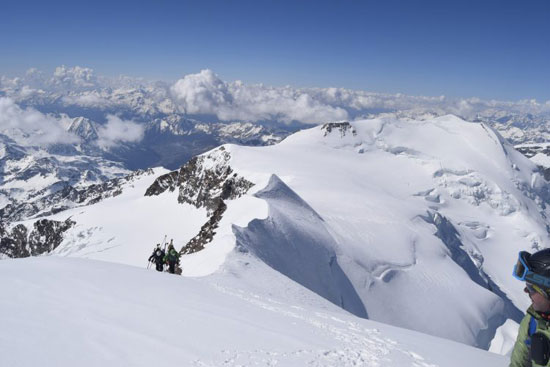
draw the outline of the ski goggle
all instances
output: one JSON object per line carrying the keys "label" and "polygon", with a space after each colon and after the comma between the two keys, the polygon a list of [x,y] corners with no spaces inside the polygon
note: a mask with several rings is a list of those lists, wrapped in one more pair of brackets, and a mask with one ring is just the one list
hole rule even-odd
{"label": "ski goggle", "polygon": [[530,253],[525,251],[520,251],[518,257],[518,261],[514,267],[513,276],[521,281],[525,281],[538,286],[546,289],[550,288],[550,278],[537,274],[533,271],[529,265],[528,260],[531,255]]}

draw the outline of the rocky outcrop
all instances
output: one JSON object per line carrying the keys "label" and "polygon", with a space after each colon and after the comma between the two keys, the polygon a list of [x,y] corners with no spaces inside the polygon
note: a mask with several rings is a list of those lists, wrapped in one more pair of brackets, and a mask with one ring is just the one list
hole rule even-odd
{"label": "rocky outcrop", "polygon": [[229,164],[231,157],[230,153],[222,146],[206,155],[198,156],[193,158],[178,170],[159,177],[146,191],[145,196],[158,195],[168,190],[172,191],[179,189],[178,202],[190,204],[198,208],[206,208],[210,216],[218,209],[222,200],[235,199],[243,195],[253,186],[251,182],[235,173]]}
{"label": "rocky outcrop", "polygon": [[203,250],[206,244],[210,243],[213,239],[216,233],[215,231],[218,227],[220,221],[221,221],[223,214],[227,208],[227,206],[222,199],[219,203],[217,208],[209,219],[201,228],[200,232],[194,237],[180,250],[180,254],[189,254],[197,252]]}
{"label": "rocky outcrop", "polygon": [[354,136],[358,135],[357,134],[356,130],[352,127],[350,123],[346,121],[342,121],[344,122],[332,122],[323,124],[321,128],[322,131],[325,131],[324,136],[326,136],[330,134],[334,129],[334,131],[338,131],[340,132],[340,136],[343,137],[349,132]]}
{"label": "rocky outcrop", "polygon": [[26,247],[27,237],[27,228],[23,225],[17,225],[9,232],[4,226],[0,226],[0,253],[13,258],[26,257],[30,256],[30,253]]}
{"label": "rocky outcrop", "polygon": [[173,171],[158,177],[155,181],[145,192],[145,196],[155,196],[160,194],[167,190],[174,191],[177,186],[178,179],[179,175],[179,171]]}
{"label": "rocky outcrop", "polygon": [[[543,144],[540,145],[532,144],[527,145],[515,146],[516,151],[517,150],[528,158],[531,158],[538,154],[542,154],[546,156],[550,156],[550,146]],[[550,167],[546,167],[541,165],[537,165],[540,171],[544,177],[546,181],[550,181]]]}
{"label": "rocky outcrop", "polygon": [[73,226],[75,222],[68,219],[64,221],[56,221],[44,219],[35,222],[30,233],[26,226],[22,224],[18,224],[10,231],[4,226],[0,224],[0,254],[13,258],[19,258],[39,255],[53,251],[63,241],[63,233]]}

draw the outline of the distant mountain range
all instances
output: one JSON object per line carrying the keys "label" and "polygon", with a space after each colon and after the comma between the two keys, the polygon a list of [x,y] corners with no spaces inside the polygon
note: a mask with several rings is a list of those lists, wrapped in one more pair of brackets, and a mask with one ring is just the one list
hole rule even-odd
{"label": "distant mountain range", "polygon": [[[541,167],[545,177],[550,178],[550,161],[545,143],[550,140],[549,107],[532,101],[508,102],[388,95],[332,88],[313,89],[272,88],[222,82],[209,70],[185,78],[173,84],[123,77],[113,79],[97,76],[91,69],[58,67],[52,76],[33,69],[20,78],[0,77],[0,216],[6,223],[43,215],[85,203],[101,185],[114,186],[132,171],[162,166],[170,170],[178,169],[193,157],[226,143],[257,146],[276,144],[295,132],[308,126],[300,121],[288,121],[289,116],[304,116],[305,121],[314,116],[336,116],[382,118],[424,121],[451,113],[472,121],[483,122],[493,128]],[[269,103],[270,108],[266,118],[260,121],[226,121],[219,116],[238,115],[249,117],[258,113],[254,106],[242,106],[244,94],[263,109]],[[187,86],[182,93],[182,83]],[[320,119],[317,124],[328,122]]]}
{"label": "distant mountain range", "polygon": [[[219,121],[215,116],[186,114],[181,112],[174,103],[168,84],[160,82],[153,83],[127,78],[113,80],[96,77],[90,69],[76,67],[71,69],[57,68],[53,76],[48,77],[32,69],[24,78],[0,79],[0,94],[24,111],[30,108],[58,120],[65,130],[77,137],[78,141],[63,149],[76,151],[72,154],[83,154],[120,162],[127,169],[142,169],[159,166],[175,169],[193,156],[225,143],[252,145],[267,145],[279,142],[286,136],[302,127],[299,123],[281,125],[266,121],[259,123],[236,121]],[[122,139],[116,144],[103,145],[102,138],[117,131],[105,130],[112,115],[120,120],[135,124],[140,134],[138,139]],[[14,132],[6,132],[0,118],[0,130],[10,137]]]}

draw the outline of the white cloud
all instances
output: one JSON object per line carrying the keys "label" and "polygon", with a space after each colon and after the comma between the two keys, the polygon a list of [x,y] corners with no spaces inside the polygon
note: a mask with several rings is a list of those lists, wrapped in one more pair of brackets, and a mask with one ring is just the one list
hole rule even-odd
{"label": "white cloud", "polygon": [[109,106],[111,103],[106,99],[100,96],[95,90],[91,92],[86,92],[80,95],[74,95],[66,96],[62,97],[62,101],[67,105],[74,105],[86,107],[102,107]]}
{"label": "white cloud", "polygon": [[426,114],[455,114],[467,119],[472,119],[478,116],[498,110],[509,113],[522,113],[543,114],[550,112],[550,101],[541,103],[531,100],[512,102],[489,100],[482,100],[478,98],[448,98],[444,96],[410,96],[399,93],[395,94],[376,93],[338,88],[293,88],[289,86],[276,88],[262,85],[246,85],[239,81],[225,82],[210,70],[203,70],[199,73],[186,75],[171,87],[174,102],[183,113],[192,114],[214,114],[221,120],[243,120],[247,121],[270,120],[279,121],[287,123],[294,120],[306,123],[320,123],[333,120],[352,119],[383,111],[392,112],[409,111],[417,115]]}
{"label": "white cloud", "polygon": [[0,98],[0,132],[4,133],[23,145],[37,145],[42,146],[60,143],[65,144],[77,143],[80,139],[75,135],[66,131],[62,126],[66,123],[65,118],[58,119],[54,117],[44,114],[31,108],[21,109],[11,98]]}
{"label": "white cloud", "polygon": [[192,114],[210,114],[215,115],[222,120],[242,120],[247,121],[270,120],[276,120],[284,122],[299,121],[306,123],[317,123],[329,120],[338,120],[345,119],[349,116],[344,109],[325,104],[308,94],[289,88],[273,88],[260,85],[245,85],[241,82],[226,83],[210,70],[203,70],[199,73],[187,75],[175,83],[171,89],[176,104],[183,113]]}
{"label": "white cloud", "polygon": [[195,114],[215,114],[219,108],[225,108],[231,104],[232,100],[231,96],[226,84],[222,81],[210,70],[202,70],[200,73],[188,75],[176,82],[172,88],[173,93],[180,103],[179,105],[183,110],[184,113]]}
{"label": "white cloud", "polygon": [[540,102],[533,100],[511,101],[482,100],[478,98],[451,98],[443,96],[413,96],[401,94],[388,94],[338,88],[315,88],[271,87],[260,84],[245,84],[239,81],[230,82],[222,81],[211,69],[185,76],[170,86],[160,82],[156,83],[130,77],[109,78],[95,75],[92,69],[77,66],[73,67],[57,67],[53,74],[47,75],[35,69],[31,69],[21,78],[0,77],[0,93],[19,102],[31,101],[31,105],[45,105],[58,103],[59,99],[67,106],[80,106],[88,108],[127,108],[140,113],[153,114],[159,112],[170,114],[177,110],[190,115],[212,115],[223,121],[238,120],[252,122],[266,120],[287,123],[294,121],[314,124],[337,120],[361,118],[385,112],[417,117],[433,115],[454,114],[466,119],[496,120],[505,114],[519,118],[527,114],[535,116],[537,121],[550,121],[550,101]]}
{"label": "white cloud", "polygon": [[85,88],[89,88],[97,86],[97,80],[94,73],[93,69],[76,66],[71,68],[68,68],[64,66],[57,67],[52,77],[49,82],[53,85],[55,85],[76,89]]}
{"label": "white cloud", "polygon": [[101,148],[108,149],[123,142],[137,142],[144,138],[144,126],[134,122],[133,121],[123,120],[116,116],[112,115],[107,115],[107,123],[103,126],[98,127],[97,132],[99,137],[97,143]]}

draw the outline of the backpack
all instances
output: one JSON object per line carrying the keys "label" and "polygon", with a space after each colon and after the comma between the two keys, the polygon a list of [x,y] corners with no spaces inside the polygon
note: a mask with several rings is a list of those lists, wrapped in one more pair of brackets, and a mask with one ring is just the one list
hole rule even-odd
{"label": "backpack", "polygon": [[179,256],[178,257],[178,253],[175,249],[171,249],[168,253],[168,260],[171,261],[177,261]]}

